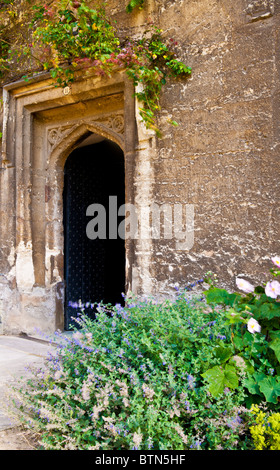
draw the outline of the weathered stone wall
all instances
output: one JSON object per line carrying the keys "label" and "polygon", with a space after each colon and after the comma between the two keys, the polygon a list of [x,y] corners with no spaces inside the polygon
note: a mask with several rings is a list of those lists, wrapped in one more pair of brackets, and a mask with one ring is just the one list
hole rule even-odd
{"label": "weathered stone wall", "polygon": [[234,288],[233,277],[242,274],[249,277],[253,282],[258,278],[263,281],[263,272],[269,264],[266,259],[279,251],[279,127],[280,121],[279,98],[280,2],[239,0],[235,1],[177,1],[171,6],[168,1],[160,7],[160,23],[173,29],[182,47],[182,57],[193,67],[193,77],[185,84],[171,85],[162,100],[163,109],[173,113],[174,117],[180,124],[179,129],[169,132],[159,144],[155,165],[156,199],[185,201],[195,205],[195,244],[189,253],[174,253],[168,246],[164,252],[161,273],[156,262],[157,281],[167,279],[168,265],[173,267],[173,281],[201,277],[206,270],[210,269],[217,273],[222,281]]}
{"label": "weathered stone wall", "polygon": [[[235,275],[246,275],[252,280],[264,280],[264,273],[270,265],[270,257],[279,252],[278,204],[279,198],[279,135],[280,113],[279,105],[280,3],[273,0],[237,0],[233,3],[229,0],[189,0],[173,1],[164,0],[154,2],[150,1],[141,14],[133,13],[144,24],[146,18],[153,18],[165,32],[168,37],[174,37],[178,44],[179,58],[193,68],[192,78],[185,81],[170,82],[162,96],[161,125],[164,129],[164,138],[157,141],[157,149],[152,166],[153,191],[152,200],[158,203],[185,203],[194,205],[195,221],[194,247],[188,252],[176,250],[174,241],[167,240],[153,243],[151,260],[152,266],[153,289],[168,293],[174,284],[199,279],[209,270],[216,272],[223,283],[230,288],[235,289]],[[174,118],[179,124],[178,129],[165,125],[165,116]]]}
{"label": "weathered stone wall", "polygon": [[[109,0],[108,5],[113,18],[117,20],[123,35],[140,34],[150,19],[159,25],[168,37],[178,41],[179,58],[193,69],[192,78],[185,80],[169,81],[163,91],[159,121],[164,134],[162,140],[146,134],[138,121],[138,139],[141,134],[142,149],[135,143],[135,167],[131,172],[136,204],[194,204],[194,246],[189,250],[179,250],[175,240],[147,240],[130,247],[129,267],[130,277],[129,284],[135,292],[142,294],[168,295],[174,292],[174,287],[201,278],[208,269],[217,273],[222,283],[233,290],[236,275],[242,275],[253,282],[264,279],[264,273],[270,265],[270,257],[279,253],[278,203],[279,199],[280,85],[279,77],[280,31],[280,6],[277,0],[161,0],[147,0],[144,10],[127,15],[124,11],[127,0]],[[33,300],[21,300],[16,286],[24,272],[24,265],[16,277],[12,270],[15,265],[12,257],[19,253],[20,245],[14,247],[14,255],[10,252],[10,266],[9,277],[7,270],[7,251],[2,250],[1,271],[0,317],[5,315],[5,324],[12,323],[14,305],[17,304],[17,315],[23,315],[25,307],[32,310],[32,301],[37,309],[35,292]],[[176,128],[166,124],[166,117],[170,117],[180,124]],[[40,304],[43,295],[41,291],[38,297]],[[6,216],[2,208],[1,219]],[[20,322],[17,318],[17,329]]]}
{"label": "weathered stone wall", "polygon": [[279,252],[279,131],[280,117],[279,100],[280,2],[239,0],[235,1],[196,0],[177,2],[158,2],[158,15],[162,27],[178,40],[181,50],[181,56],[193,69],[192,78],[185,83],[170,84],[162,99],[163,111],[171,114],[181,127],[166,130],[164,139],[159,141],[154,166],[154,197],[156,201],[174,201],[195,204],[195,243],[190,252],[174,252],[172,243],[154,247],[154,276],[158,286],[198,279],[209,269],[217,273],[221,280],[230,287],[234,288],[234,276],[243,274],[253,281],[265,279],[263,273],[271,265],[267,258]]}

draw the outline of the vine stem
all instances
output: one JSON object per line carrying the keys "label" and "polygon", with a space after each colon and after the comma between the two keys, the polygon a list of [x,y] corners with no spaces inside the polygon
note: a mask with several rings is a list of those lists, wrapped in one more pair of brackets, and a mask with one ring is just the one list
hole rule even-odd
{"label": "vine stem", "polygon": [[250,355],[249,359],[251,360],[252,352],[253,346],[254,348],[255,340],[255,335],[253,332],[253,342],[251,348]]}
{"label": "vine stem", "polygon": [[233,338],[234,338],[233,325],[231,325],[231,341],[234,347]]}

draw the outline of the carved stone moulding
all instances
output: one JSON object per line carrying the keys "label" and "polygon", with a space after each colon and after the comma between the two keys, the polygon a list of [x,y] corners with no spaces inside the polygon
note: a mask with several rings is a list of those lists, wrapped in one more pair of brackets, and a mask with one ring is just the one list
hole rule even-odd
{"label": "carved stone moulding", "polygon": [[90,128],[94,128],[96,132],[100,131],[100,134],[103,135],[111,134],[116,135],[119,141],[124,142],[124,118],[123,111],[112,115],[104,116],[100,118],[76,121],[75,123],[53,127],[50,127],[47,131],[48,152],[51,153],[61,141],[71,134],[75,130],[80,126],[83,125]]}

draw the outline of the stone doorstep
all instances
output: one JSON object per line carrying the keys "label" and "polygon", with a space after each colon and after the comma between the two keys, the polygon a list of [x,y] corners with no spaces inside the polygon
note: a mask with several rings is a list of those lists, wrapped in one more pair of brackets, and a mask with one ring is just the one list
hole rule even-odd
{"label": "stone doorstep", "polygon": [[8,414],[5,408],[6,397],[9,391],[8,387],[18,379],[28,374],[27,367],[30,366],[38,366],[42,365],[47,354],[50,349],[50,343],[39,339],[25,337],[7,336],[0,336],[0,431],[5,430],[18,425]]}
{"label": "stone doorstep", "polygon": [[[0,335],[0,432],[15,427],[19,424],[13,421],[12,421],[5,411],[5,398],[7,394],[9,385],[10,385],[18,379],[28,374],[27,367],[32,366],[38,367],[42,365],[48,352],[59,343],[59,338],[54,336],[48,340],[39,335],[29,336],[25,334],[21,334],[20,336],[12,336]],[[63,332],[63,336],[69,337],[74,333],[70,331]]]}

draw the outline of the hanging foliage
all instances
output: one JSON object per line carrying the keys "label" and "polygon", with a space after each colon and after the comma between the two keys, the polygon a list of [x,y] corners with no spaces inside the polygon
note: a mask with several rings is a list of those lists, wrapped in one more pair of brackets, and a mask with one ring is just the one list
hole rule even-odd
{"label": "hanging foliage", "polygon": [[126,9],[127,12],[130,13],[132,12],[134,8],[139,7],[141,9],[143,8],[144,2],[146,0],[131,0],[127,6]]}
{"label": "hanging foliage", "polygon": [[[121,39],[116,26],[112,24],[106,14],[104,5],[93,8],[88,6],[86,0],[78,1],[70,1],[60,0],[48,5],[34,5],[33,10],[33,17],[30,23],[31,39],[22,48],[23,54],[35,58],[44,70],[49,71],[57,86],[65,87],[70,85],[78,76],[77,72],[83,70],[87,73],[110,76],[116,69],[124,69],[134,84],[139,105],[139,112],[147,127],[154,130],[160,136],[160,131],[156,123],[156,115],[160,108],[160,93],[168,77],[190,76],[192,69],[177,59],[175,53],[176,43],[173,39],[165,40],[160,29],[152,23],[148,24],[147,28],[140,39],[129,38]],[[126,8],[129,13],[136,7],[143,8],[144,0],[131,0]],[[9,58],[3,57],[2,72],[8,65]],[[170,124],[177,125],[175,121],[170,120]]]}

